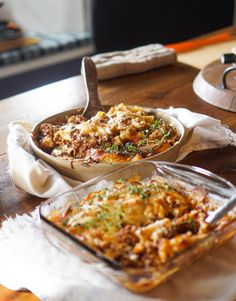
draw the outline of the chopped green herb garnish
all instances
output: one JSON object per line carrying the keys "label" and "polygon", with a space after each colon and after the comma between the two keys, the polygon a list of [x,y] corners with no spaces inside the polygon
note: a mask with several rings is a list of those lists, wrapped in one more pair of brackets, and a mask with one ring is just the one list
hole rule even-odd
{"label": "chopped green herb garnish", "polygon": [[146,199],[146,198],[150,197],[151,194],[150,189],[149,187],[138,186],[128,183],[126,184],[128,188],[132,193],[141,195],[142,199]]}
{"label": "chopped green herb garnish", "polygon": [[114,152],[118,152],[119,148],[120,147],[116,144],[112,144],[110,148],[110,151]]}
{"label": "chopped green herb garnish", "polygon": [[170,138],[172,134],[172,129],[171,129],[165,133],[163,137],[165,139]]}
{"label": "chopped green herb garnish", "polygon": [[162,123],[162,120],[160,119],[156,119],[152,125],[151,126],[151,130],[153,131],[159,129]]}
{"label": "chopped green herb garnish", "polygon": [[118,178],[118,183],[122,183],[122,184],[126,182],[124,179],[120,178],[119,180]]}
{"label": "chopped green herb garnish", "polygon": [[138,146],[143,146],[147,144],[148,143],[147,139],[143,139],[138,142]]}
{"label": "chopped green herb garnish", "polygon": [[167,183],[163,183],[163,188],[167,190],[170,190],[172,187]]}
{"label": "chopped green herb garnish", "polygon": [[86,229],[92,228],[97,226],[97,222],[93,219],[90,220],[83,223],[78,224]]}
{"label": "chopped green herb garnish", "polygon": [[134,143],[128,142],[125,144],[125,150],[126,150],[131,153],[136,153],[137,151],[137,147],[132,144]]}
{"label": "chopped green herb garnish", "polygon": [[123,218],[124,214],[122,206],[119,204],[118,204],[111,209],[111,207],[107,204],[103,204],[99,206],[101,209],[100,213],[97,216],[98,220],[100,220],[99,224],[100,223],[102,223],[106,231],[108,231],[113,228],[119,228],[122,226]]}
{"label": "chopped green herb garnish", "polygon": [[187,219],[188,225],[189,223],[192,227],[192,229],[193,233],[197,233],[198,231],[199,226],[197,222],[198,221],[195,221],[192,217],[188,217],[188,221]]}
{"label": "chopped green herb garnish", "polygon": [[67,218],[66,220],[65,218],[62,222],[62,224],[65,228],[67,226],[68,222],[69,219]]}
{"label": "chopped green herb garnish", "polygon": [[113,153],[117,153],[119,150],[119,145],[115,144],[106,143],[102,145],[103,150],[107,151],[105,152]]}

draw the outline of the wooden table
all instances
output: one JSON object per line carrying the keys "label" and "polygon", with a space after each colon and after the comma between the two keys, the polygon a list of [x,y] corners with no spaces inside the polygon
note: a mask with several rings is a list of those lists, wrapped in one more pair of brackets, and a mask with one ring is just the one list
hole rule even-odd
{"label": "wooden table", "polygon": [[[236,132],[236,114],[231,112],[214,107],[204,102],[195,95],[192,88],[192,82],[199,70],[193,67],[178,62],[176,65],[169,66],[136,75],[116,79],[102,82],[99,85],[99,93],[102,100],[103,104],[116,104],[122,102],[129,104],[136,104],[154,107],[166,108],[170,106],[179,107],[184,107],[196,112],[207,114],[222,121],[222,123],[227,125]],[[6,124],[1,124],[0,129],[0,135],[6,137],[7,118],[17,119],[22,118],[37,122],[38,120],[54,113],[74,107],[84,102],[84,96],[82,82],[80,77],[75,77],[70,79],[55,83],[45,87],[5,100],[5,106],[0,104],[0,111],[2,115],[6,120]],[[17,213],[30,212],[39,204],[44,200],[18,190],[12,183],[7,172],[8,161],[6,153],[6,142],[1,140],[0,171],[0,209],[1,215],[0,220],[4,220],[4,215],[13,215]],[[199,166],[208,169],[229,180],[236,184],[236,155],[235,148],[229,146],[221,149],[210,150],[197,152],[191,154],[182,161],[182,163]],[[1,301],[18,300],[37,300],[37,298],[28,292],[15,292],[8,290],[0,286],[0,291]],[[7,111],[11,108],[11,112]]]}

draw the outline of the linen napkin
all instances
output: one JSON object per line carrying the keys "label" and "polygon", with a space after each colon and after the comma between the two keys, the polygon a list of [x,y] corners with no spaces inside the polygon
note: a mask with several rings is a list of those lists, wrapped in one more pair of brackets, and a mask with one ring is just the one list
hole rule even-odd
{"label": "linen napkin", "polygon": [[[73,180],[61,175],[43,160],[37,160],[31,149],[29,137],[33,124],[25,121],[14,121],[9,126],[10,132],[7,139],[8,147],[9,169],[11,178],[17,187],[31,194],[44,198],[48,198],[65,191],[69,189],[73,186]],[[76,181],[75,184],[79,184]]]}
{"label": "linen napkin", "polygon": [[[80,183],[61,175],[45,162],[41,160],[37,160],[31,149],[29,140],[30,134],[33,124],[25,121],[14,121],[9,126],[10,132],[8,136],[8,146],[9,168],[10,176],[17,187],[29,193],[40,197],[47,198],[54,196],[71,188],[71,187],[79,184]],[[177,161],[180,161],[190,153],[196,151],[223,147],[227,145],[232,145],[236,146],[236,134],[226,127],[222,125],[220,121],[209,116],[197,113],[195,113],[183,108],[175,108],[171,107],[164,111],[177,118],[184,125],[187,137],[180,150]]]}
{"label": "linen napkin", "polygon": [[109,79],[130,74],[133,74],[142,72],[159,67],[175,63],[176,61],[176,54],[174,49],[167,48],[161,44],[151,44],[123,51],[117,51],[99,54],[92,56],[92,60],[95,62],[97,70],[98,79],[101,80]]}

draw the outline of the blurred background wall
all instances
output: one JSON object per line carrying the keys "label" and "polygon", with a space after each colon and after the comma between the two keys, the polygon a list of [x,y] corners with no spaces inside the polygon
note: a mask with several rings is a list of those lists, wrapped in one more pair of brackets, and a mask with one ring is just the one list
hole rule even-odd
{"label": "blurred background wall", "polygon": [[[72,34],[76,33],[91,32],[95,48],[90,52],[85,55],[91,55],[93,50],[97,53],[109,51],[123,50],[151,43],[174,43],[231,25],[236,22],[236,0],[217,1],[213,0],[0,0],[4,4],[0,11],[0,19],[10,19],[18,24],[23,30],[33,33],[37,32],[50,33],[67,33]],[[0,89],[0,99],[4,97],[24,91],[58,80],[79,74],[81,56],[75,60],[71,60],[61,64],[57,63],[47,68],[39,68],[34,72],[26,72],[6,77],[1,76],[4,68],[7,72],[11,68],[15,70],[17,63],[1,66],[1,51],[0,53]],[[25,65],[29,62],[22,60],[19,65]],[[36,62],[36,59],[30,59],[29,64]]]}
{"label": "blurred background wall", "polygon": [[90,12],[91,0],[4,0],[4,7],[8,6],[15,21],[19,23],[22,27],[27,30],[38,31],[61,32],[81,32],[90,30]]}
{"label": "blurred background wall", "polygon": [[[91,35],[91,0],[0,0],[3,5],[0,9],[0,100],[7,97],[56,81],[80,74],[80,66],[82,56],[91,55],[94,51]],[[5,24],[4,20],[13,22],[22,29],[24,43],[21,37],[17,39],[8,40],[4,32]],[[29,45],[29,41],[32,37],[36,41],[36,45]],[[8,48],[12,43],[18,47]],[[8,50],[2,50],[7,44]]]}
{"label": "blurred background wall", "polygon": [[80,32],[89,31],[93,33],[97,52],[125,49],[150,43],[158,42],[164,44],[169,43],[173,43],[187,39],[230,25],[236,21],[236,9],[235,0],[218,1],[212,0],[100,0],[0,0],[4,2],[5,10],[8,6],[13,19],[24,29],[28,31],[61,32]]}
{"label": "blurred background wall", "polygon": [[154,43],[168,44],[175,43],[196,37],[215,30],[232,25],[234,13],[234,0],[219,1],[211,0],[127,0],[112,1],[110,0],[94,0],[93,15],[93,33],[97,52],[103,52],[117,50],[123,50],[143,45]]}

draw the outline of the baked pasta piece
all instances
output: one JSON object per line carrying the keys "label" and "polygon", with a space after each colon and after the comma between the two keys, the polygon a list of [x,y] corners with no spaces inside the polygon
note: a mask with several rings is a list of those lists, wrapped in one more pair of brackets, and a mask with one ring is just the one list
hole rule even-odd
{"label": "baked pasta piece", "polygon": [[143,108],[136,106],[127,107],[123,103],[113,107],[106,113],[101,111],[89,120],[85,120],[83,116],[79,115],[74,115],[68,118],[67,122],[59,124],[42,124],[37,139],[38,144],[41,149],[54,156],[70,160],[80,160],[85,163],[97,163],[95,162],[112,163],[125,162],[138,160],[152,156],[162,152],[173,146],[180,138],[175,128],[165,122],[161,119],[147,113]]}

